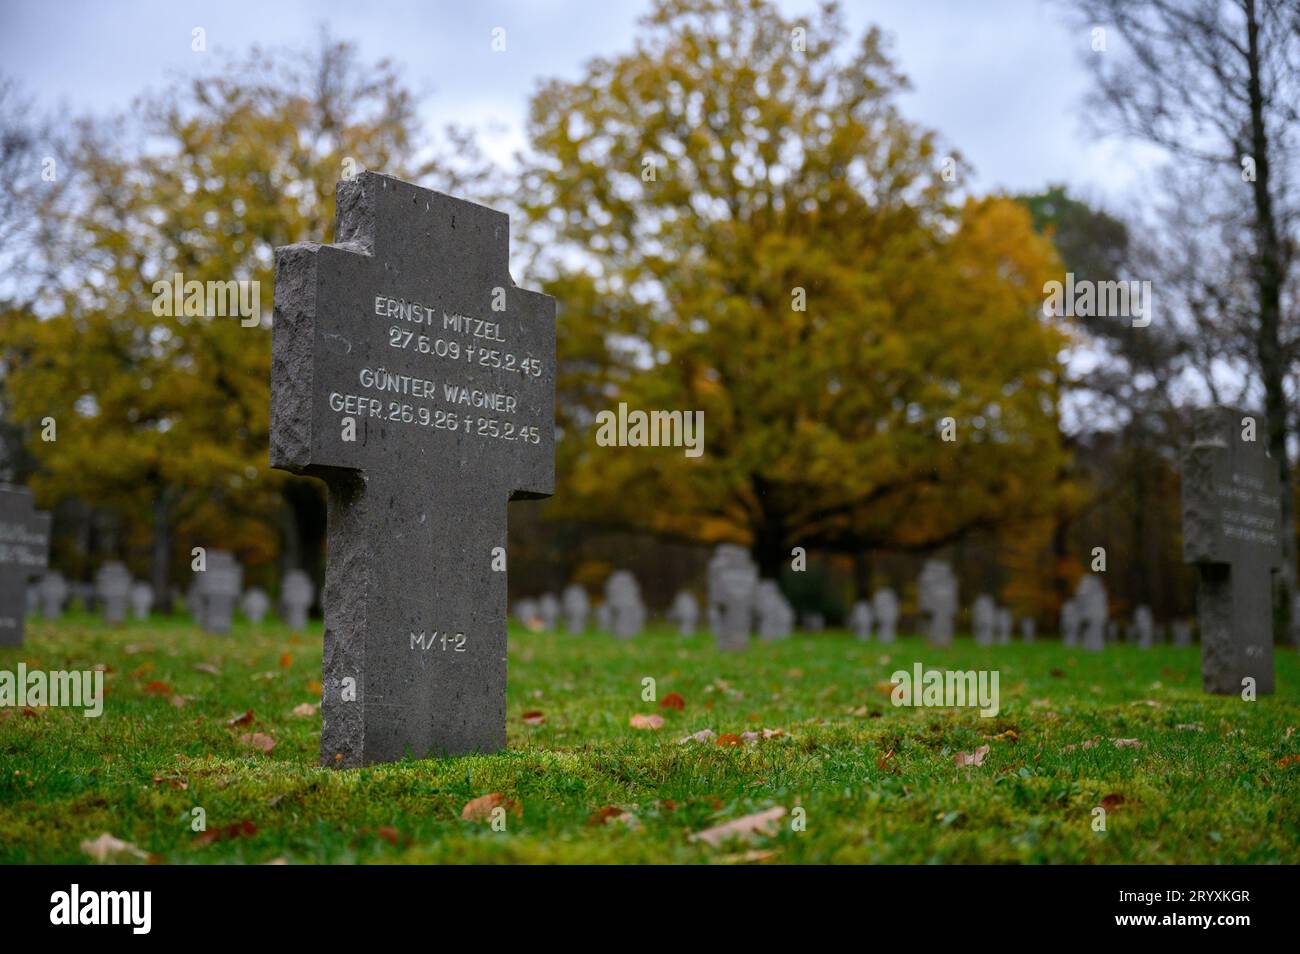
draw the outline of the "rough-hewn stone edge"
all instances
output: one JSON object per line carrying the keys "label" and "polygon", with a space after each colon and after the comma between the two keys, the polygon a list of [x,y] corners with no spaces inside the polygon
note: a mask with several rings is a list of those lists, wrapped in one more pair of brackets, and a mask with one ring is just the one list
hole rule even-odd
{"label": "rough-hewn stone edge", "polygon": [[270,467],[303,473],[312,461],[312,425],[313,361],[319,243],[303,243],[277,248],[275,252],[274,306],[272,348],[270,434]]}
{"label": "rough-hewn stone edge", "polygon": [[336,192],[335,244],[346,244],[365,254],[373,254],[377,229],[376,223],[377,205],[375,192],[380,186],[381,180],[393,178],[372,172],[363,172],[353,178],[338,181]]}

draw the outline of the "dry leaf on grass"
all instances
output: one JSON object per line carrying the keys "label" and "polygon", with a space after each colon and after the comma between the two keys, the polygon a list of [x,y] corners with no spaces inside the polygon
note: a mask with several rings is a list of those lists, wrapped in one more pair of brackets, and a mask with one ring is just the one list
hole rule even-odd
{"label": "dry leaf on grass", "polygon": [[193,669],[215,676],[219,676],[221,674],[221,670],[215,664],[209,663],[202,663],[193,665]]}
{"label": "dry leaf on grass", "polygon": [[80,844],[81,850],[93,860],[100,863],[105,863],[124,855],[131,858],[140,859],[147,859],[147,854],[132,844],[117,838],[106,831],[94,840],[83,840]]}
{"label": "dry leaf on grass", "polygon": [[545,723],[545,717],[543,711],[534,710],[525,712],[522,714],[522,720],[526,725],[539,726]]}
{"label": "dry leaf on grass", "polygon": [[299,717],[310,717],[316,715],[319,711],[320,707],[320,703],[314,703],[304,702],[295,707],[292,711],[293,715]]}
{"label": "dry leaf on grass", "polygon": [[172,696],[174,693],[172,688],[165,682],[158,680],[149,682],[142,690],[146,694],[165,696]]}
{"label": "dry leaf on grass", "polygon": [[686,744],[692,742],[708,742],[712,740],[716,737],[714,731],[706,728],[679,740],[679,744]]}
{"label": "dry leaf on grass", "polygon": [[702,842],[716,847],[731,839],[750,839],[756,836],[774,834],[778,821],[787,813],[784,807],[778,806],[767,810],[739,818],[691,835],[690,842]]}
{"label": "dry leaf on grass", "polygon": [[490,819],[494,810],[498,808],[504,808],[509,812],[518,816],[522,814],[522,806],[499,792],[493,792],[469,801],[463,808],[461,816],[462,820],[471,821],[484,821]]}
{"label": "dry leaf on grass", "polygon": [[268,734],[257,732],[259,733],[247,733],[240,736],[240,742],[249,747],[267,754],[272,751],[276,744],[275,740]]}
{"label": "dry leaf on grass", "polygon": [[1115,738],[1111,740],[1116,748],[1139,748],[1143,745],[1138,739],[1130,738]]}
{"label": "dry leaf on grass", "polygon": [[651,715],[635,714],[630,719],[630,724],[632,728],[642,730],[659,730],[665,723],[664,717],[657,715]]}
{"label": "dry leaf on grass", "polygon": [[683,711],[685,707],[685,702],[683,697],[679,694],[675,692],[670,692],[661,699],[659,703],[661,708],[672,709],[679,711]]}
{"label": "dry leaf on grass", "polygon": [[226,721],[227,726],[250,725],[254,720],[254,711],[250,709]]}
{"label": "dry leaf on grass", "polygon": [[201,833],[194,839],[193,844],[198,847],[205,847],[219,841],[254,836],[258,830],[254,823],[247,819],[224,827],[211,828]]}
{"label": "dry leaf on grass", "polygon": [[962,752],[956,753],[955,760],[957,766],[982,766],[984,757],[990,750],[990,746],[986,744],[977,748],[974,752]]}

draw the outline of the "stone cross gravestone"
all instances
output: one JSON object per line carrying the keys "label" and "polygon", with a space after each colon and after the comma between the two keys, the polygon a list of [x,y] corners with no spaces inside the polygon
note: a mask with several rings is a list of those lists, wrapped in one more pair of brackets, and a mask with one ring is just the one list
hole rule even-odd
{"label": "stone cross gravestone", "polygon": [[1012,642],[1013,628],[1013,614],[1009,608],[1003,607],[998,609],[995,618],[995,628],[996,644],[1001,645],[1008,645]]}
{"label": "stone cross gravestone", "polygon": [[542,624],[542,628],[546,631],[553,632],[558,628],[561,608],[559,599],[552,593],[546,592],[538,599],[538,611]]}
{"label": "stone cross gravestone", "polygon": [[43,617],[47,620],[55,620],[61,617],[64,610],[69,592],[69,588],[62,574],[57,572],[46,573],[42,578],[38,586]]}
{"label": "stone cross gravestone", "polygon": [[763,641],[773,641],[788,638],[793,630],[796,613],[775,580],[766,579],[760,581],[755,588],[753,601],[759,639]]}
{"label": "stone cross gravestone", "polygon": [[993,598],[986,594],[982,594],[976,598],[972,607],[972,627],[975,640],[978,646],[991,646],[994,642],[995,619],[997,610]]}
{"label": "stone cross gravestone", "polygon": [[874,621],[874,617],[870,603],[865,600],[857,600],[850,611],[848,624],[856,639],[863,641],[870,641]]}
{"label": "stone cross gravestone", "polygon": [[197,585],[197,621],[203,630],[211,634],[226,635],[231,629],[234,609],[242,588],[242,569],[233,554],[227,551],[213,550],[207,552],[205,569],[196,573]]}
{"label": "stone cross gravestone", "polygon": [[95,592],[101,608],[104,621],[112,626],[125,622],[132,580],[129,570],[121,562],[110,562],[102,565],[95,575]]}
{"label": "stone cross gravestone", "polygon": [[1089,573],[1084,575],[1079,581],[1074,599],[1078,611],[1082,629],[1082,647],[1090,651],[1102,651],[1105,647],[1109,607],[1107,594],[1103,582],[1098,575]]}
{"label": "stone cross gravestone", "polygon": [[585,633],[587,629],[590,604],[586,590],[581,584],[573,583],[564,589],[561,597],[566,631],[575,634]]}
{"label": "stone cross gravestone", "polygon": [[726,651],[747,648],[754,621],[755,599],[758,583],[758,569],[745,548],[732,544],[719,544],[708,566],[708,600],[717,648]]}
{"label": "stone cross gravestone", "polygon": [[1149,649],[1153,647],[1155,626],[1152,612],[1149,606],[1141,605],[1135,609],[1133,622],[1138,648]]}
{"label": "stone cross gravestone", "polygon": [[946,647],[951,645],[953,638],[953,622],[958,600],[958,583],[950,563],[932,558],[924,564],[918,581],[920,610],[927,616],[927,643],[937,647]]}
{"label": "stone cross gravestone", "polygon": [[646,610],[641,598],[640,587],[632,573],[628,571],[614,571],[606,581],[606,604],[610,609],[611,616],[610,627],[612,634],[616,639],[630,639],[640,635],[644,626],[646,615]]}
{"label": "stone cross gravestone", "polygon": [[284,577],[281,586],[281,597],[280,602],[282,618],[288,627],[294,630],[304,629],[307,625],[309,611],[315,599],[315,588],[311,578],[306,572],[300,569],[290,570]]}
{"label": "stone cross gravestone", "polygon": [[897,597],[894,591],[887,586],[876,591],[872,599],[872,607],[878,627],[878,638],[881,643],[894,643],[896,638],[896,628],[899,615],[899,606]]}
{"label": "stone cross gravestone", "polygon": [[139,620],[148,620],[154,601],[153,587],[144,581],[137,581],[132,586],[130,592],[130,600],[133,619]]}
{"label": "stone cross gravestone", "polygon": [[1182,498],[1184,561],[1198,566],[1197,616],[1201,637],[1203,690],[1219,694],[1241,694],[1245,679],[1253,679],[1256,693],[1269,694],[1274,688],[1273,643],[1273,573],[1282,563],[1282,540],[1281,503],[1277,464],[1267,453],[1263,440],[1269,429],[1263,417],[1220,406],[1195,415],[1193,442],[1183,451]]}
{"label": "stone cross gravestone", "polygon": [[677,625],[679,635],[685,637],[694,637],[699,616],[699,607],[693,594],[689,591],[684,590],[677,593],[669,613],[669,620]]}
{"label": "stone cross gravestone", "polygon": [[20,646],[22,642],[27,604],[27,580],[40,576],[47,566],[51,518],[49,514],[35,510],[31,492],[21,487],[0,484],[0,646]]}
{"label": "stone cross gravestone", "polygon": [[498,751],[506,742],[506,574],[493,566],[506,544],[508,502],[550,496],[554,479],[555,302],[549,297],[516,287],[508,271],[509,220],[503,213],[369,171],[337,184],[336,245],[301,244],[277,249],[272,367],[271,466],[324,479],[329,491],[321,750],[323,763],[348,767],[403,758]]}
{"label": "stone cross gravestone", "polygon": [[1062,603],[1060,611],[1060,626],[1063,645],[1069,647],[1077,646],[1080,621],[1078,605],[1074,599],[1065,599]]}
{"label": "stone cross gravestone", "polygon": [[1020,620],[1020,629],[1022,640],[1025,644],[1033,644],[1036,639],[1036,620],[1032,617],[1025,617]]}
{"label": "stone cross gravestone", "polygon": [[524,598],[516,602],[513,613],[517,621],[526,628],[531,629],[540,627],[539,609],[537,600],[530,598]]}
{"label": "stone cross gravestone", "polygon": [[245,617],[254,625],[260,625],[263,621],[270,608],[270,600],[268,596],[262,589],[255,587],[247,590],[241,600],[241,610]]}

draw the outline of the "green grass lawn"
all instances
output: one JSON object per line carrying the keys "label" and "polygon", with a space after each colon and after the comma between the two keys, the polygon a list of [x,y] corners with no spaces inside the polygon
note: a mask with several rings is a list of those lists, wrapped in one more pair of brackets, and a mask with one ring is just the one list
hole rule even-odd
{"label": "green grass lawn", "polygon": [[[635,641],[511,631],[508,750],[497,755],[406,762],[343,772],[318,767],[319,714],[293,711],[319,700],[320,634],[238,624],[231,638],[202,635],[184,621],[158,619],[111,629],[89,616],[72,616],[55,625],[30,619],[25,647],[0,650],[0,668],[82,669],[107,666],[104,716],[85,719],[78,709],[0,710],[0,863],[88,863],[81,844],[106,832],[167,863],[510,862],[759,862],[1296,863],[1300,856],[1300,667],[1294,650],[1278,651],[1276,695],[1251,703],[1201,693],[1197,649],[1114,647],[1094,656],[1049,642],[981,650],[967,638],[945,653],[909,637],[892,646],[856,642],[840,632],[754,646],[746,655],[719,655],[706,634],[685,640],[657,629]],[[883,683],[917,661],[940,668],[1000,670],[1002,712],[985,720],[973,710],[895,708]],[[712,846],[690,834],[779,806],[790,811],[769,834]],[[503,831],[461,817],[467,802],[494,792],[513,803]],[[780,729],[774,737],[734,744],[681,739],[706,728],[721,736]],[[658,700],[676,692],[685,702],[680,710],[641,700],[644,678],[656,679]],[[957,753],[990,747],[979,766],[957,766]],[[659,730],[632,728],[637,713],[665,718]],[[1107,831],[1093,831],[1093,809],[1107,805]],[[191,830],[194,807],[206,811],[207,833]],[[275,740],[269,753],[250,746],[253,733]]]}

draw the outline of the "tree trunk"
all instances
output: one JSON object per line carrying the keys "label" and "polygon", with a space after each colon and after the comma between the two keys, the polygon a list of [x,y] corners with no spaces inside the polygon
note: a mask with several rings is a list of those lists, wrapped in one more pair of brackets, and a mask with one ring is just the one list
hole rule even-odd
{"label": "tree trunk", "polygon": [[154,593],[154,603],[156,611],[165,614],[170,614],[172,607],[172,597],[169,582],[169,569],[171,553],[171,530],[167,488],[160,488],[155,498],[153,506],[151,567],[151,583]]}
{"label": "tree trunk", "polygon": [[1245,0],[1249,78],[1248,85],[1251,145],[1256,171],[1253,192],[1255,211],[1256,262],[1255,275],[1259,314],[1256,348],[1264,390],[1270,452],[1277,466],[1280,484],[1283,566],[1277,577],[1280,599],[1278,626],[1284,639],[1290,616],[1291,595],[1295,588],[1296,542],[1290,468],[1287,454],[1288,410],[1284,386],[1286,370],[1279,337],[1282,273],[1280,245],[1270,189],[1269,133],[1265,125],[1257,18],[1255,0]]}

